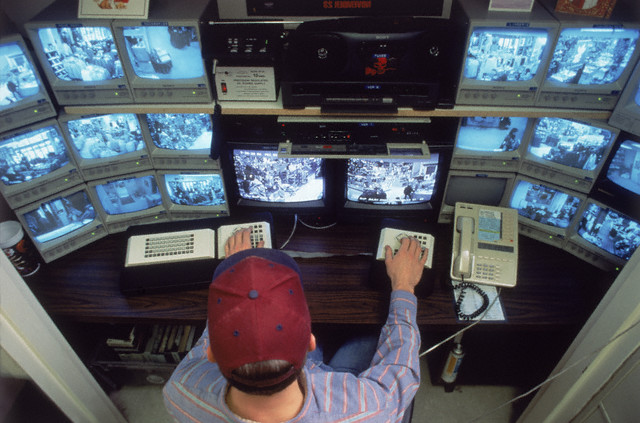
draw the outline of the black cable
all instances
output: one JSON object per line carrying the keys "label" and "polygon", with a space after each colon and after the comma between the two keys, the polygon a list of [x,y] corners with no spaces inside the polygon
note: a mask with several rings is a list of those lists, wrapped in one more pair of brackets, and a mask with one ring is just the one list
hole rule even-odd
{"label": "black cable", "polygon": [[[467,321],[472,320],[478,317],[486,310],[489,305],[489,298],[486,292],[480,288],[477,284],[465,282],[453,286],[453,290],[460,289],[461,291],[455,304],[455,311],[459,319]],[[474,291],[482,297],[483,302],[481,306],[476,310],[473,313],[467,314],[463,312],[461,306],[464,299],[466,293],[466,289],[470,289]]]}

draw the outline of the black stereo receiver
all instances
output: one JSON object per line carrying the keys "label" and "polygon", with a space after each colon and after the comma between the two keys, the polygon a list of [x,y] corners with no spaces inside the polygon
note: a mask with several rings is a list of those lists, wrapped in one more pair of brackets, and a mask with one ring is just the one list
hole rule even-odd
{"label": "black stereo receiver", "polygon": [[345,18],[329,20],[304,22],[291,33],[284,44],[282,78],[281,83],[283,108],[299,108],[309,106],[320,106],[323,111],[346,111],[363,110],[395,113],[400,106],[423,110],[438,108],[450,108],[454,106],[467,28],[466,19],[459,15],[451,19],[428,18]]}

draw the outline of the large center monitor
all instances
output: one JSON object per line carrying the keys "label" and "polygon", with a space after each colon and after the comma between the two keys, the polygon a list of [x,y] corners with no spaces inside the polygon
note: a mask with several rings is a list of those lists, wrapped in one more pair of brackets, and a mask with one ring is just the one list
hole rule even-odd
{"label": "large center monitor", "polygon": [[338,212],[342,219],[375,219],[388,218],[409,219],[413,218],[425,221],[433,218],[441,197],[442,173],[441,164],[445,159],[443,154],[433,151],[429,158],[403,159],[384,157],[374,159],[358,158],[347,159],[345,163],[344,176],[343,195]]}
{"label": "large center monitor", "polygon": [[40,199],[52,194],[74,186],[82,182],[82,178],[69,151],[63,134],[56,120],[50,119],[11,131],[0,135],[0,191],[10,206],[15,208]]}
{"label": "large center monitor", "polygon": [[152,165],[146,146],[138,116],[132,113],[115,113],[103,115],[79,115],[61,114],[58,120],[62,129],[69,141],[70,149],[85,181],[93,180],[122,174],[151,169]]}
{"label": "large center monitor", "polygon": [[159,169],[200,169],[209,168],[214,169],[219,168],[217,161],[211,157],[212,148],[217,150],[218,127],[214,128],[214,122],[212,115],[201,113],[152,113],[142,115],[143,130],[148,141],[148,149],[155,167]]}
{"label": "large center monitor", "polygon": [[521,160],[526,149],[523,139],[527,139],[533,123],[533,119],[521,117],[477,117],[461,117],[460,119],[451,164],[452,169],[487,171],[517,172],[520,167]]}
{"label": "large center monitor", "polygon": [[121,53],[117,49],[111,28],[111,19],[77,19],[77,2],[69,1],[59,1],[45,9],[31,21],[24,25],[47,80],[59,105],[82,105],[127,104],[133,101],[128,82],[123,70]]}
{"label": "large center monitor", "polygon": [[89,194],[93,201],[104,224],[109,234],[125,231],[129,226],[163,222],[169,220],[169,216],[164,207],[162,194],[154,171],[140,172],[92,181],[88,183]]}
{"label": "large center monitor", "polygon": [[580,217],[571,227],[568,241],[565,249],[571,253],[596,266],[609,271],[620,269],[629,259],[640,244],[640,222],[608,206],[590,198],[586,204]]}
{"label": "large center monitor", "polygon": [[17,209],[16,214],[20,222],[40,253],[43,259],[47,263],[74,251],[107,235],[107,231],[101,220],[89,195],[86,185],[82,184]]}
{"label": "large center monitor", "polygon": [[562,108],[609,110],[614,108],[640,54],[638,43],[640,39],[640,23],[637,18],[638,12],[636,2],[618,2],[611,17],[606,20],[552,11],[557,1],[545,0],[547,7],[560,23],[559,33],[545,78],[536,102],[536,106]]}
{"label": "large center monitor", "polygon": [[640,61],[636,66],[625,87],[609,119],[609,124],[635,135],[640,135]]}
{"label": "large center monitor", "polygon": [[469,19],[470,27],[466,45],[466,54],[456,100],[456,104],[520,106],[534,105],[538,91],[543,81],[545,71],[548,65],[553,43],[557,35],[558,23],[537,1],[530,12],[502,12],[488,10],[489,0],[465,0],[462,5]]}
{"label": "large center monitor", "polygon": [[546,117],[536,119],[533,129],[527,142],[527,149],[519,173],[585,193],[589,192],[599,174],[619,132],[617,129],[595,120],[585,121],[559,118]]}
{"label": "large center monitor", "polygon": [[42,120],[56,116],[56,112],[30,53],[23,39],[19,34],[0,37],[0,132],[7,131]]}
{"label": "large center monitor", "polygon": [[202,47],[199,26],[200,15],[208,2],[204,0],[175,1],[165,0],[156,0],[150,4],[149,16],[147,20],[122,19],[113,21],[112,25],[117,44],[123,55],[123,65],[133,93],[134,101],[138,103],[208,103],[212,101],[208,77],[202,55]]}
{"label": "large center monitor", "polygon": [[328,161],[320,158],[278,158],[277,144],[240,144],[230,143],[228,147],[226,175],[231,212],[269,211],[274,214],[297,215],[301,217],[310,217],[323,216],[331,213],[331,198],[328,190],[332,185],[329,181],[332,175],[327,170]]}
{"label": "large center monitor", "polygon": [[579,211],[586,200],[586,196],[568,189],[530,178],[518,176],[514,183],[509,202],[509,207],[517,210],[519,217],[519,233],[529,237],[560,248],[565,245],[568,234],[568,229],[577,217]]}

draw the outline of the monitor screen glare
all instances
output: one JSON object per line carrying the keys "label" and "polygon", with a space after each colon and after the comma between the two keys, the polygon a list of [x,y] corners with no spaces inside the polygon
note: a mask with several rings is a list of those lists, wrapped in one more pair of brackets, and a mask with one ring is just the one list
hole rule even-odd
{"label": "monitor screen glare", "polygon": [[110,28],[106,27],[80,27],[61,27],[43,28],[38,30],[38,35],[50,68],[57,78],[64,81],[102,81],[123,78],[124,76],[122,65]]}
{"label": "monitor screen glare", "polygon": [[140,177],[128,178],[99,185],[96,186],[96,192],[105,212],[110,215],[115,215],[145,210],[162,204],[161,194],[155,181],[155,177],[151,175]]}
{"label": "monitor screen glare", "polygon": [[217,174],[165,174],[165,184],[171,202],[178,205],[195,206],[215,206],[224,204],[225,200],[223,183],[221,175]]}
{"label": "monitor screen glare", "polygon": [[579,198],[569,194],[541,184],[536,184],[526,181],[519,181],[512,195],[510,203],[510,207],[518,210],[519,215],[540,223],[560,228],[567,228],[577,212],[581,202]]}
{"label": "monitor screen glare", "polygon": [[541,29],[516,30],[499,28],[476,28],[471,35],[465,63],[464,74],[465,78],[483,81],[528,81],[535,77],[541,63],[543,53],[549,37],[548,31]]}
{"label": "monitor screen glare", "polygon": [[547,79],[556,82],[577,85],[600,85],[609,84],[617,81],[627,66],[633,54],[638,39],[640,35],[640,30],[636,29],[612,28],[568,28],[561,31],[547,74]]}
{"label": "monitor screen glare", "polygon": [[322,159],[318,158],[277,158],[277,151],[261,151],[237,149],[233,153],[233,157],[237,183],[240,197],[249,200],[283,203],[312,201],[322,199],[324,194],[324,181]]}
{"label": "monitor screen glare", "polygon": [[124,37],[131,64],[135,73],[139,78],[146,79],[169,80],[199,78],[204,75],[204,67],[202,61],[201,50],[196,28],[184,26],[137,26],[133,27],[124,27],[122,33]]}
{"label": "monitor screen glare", "polygon": [[607,172],[607,178],[618,185],[640,196],[640,143],[629,140],[623,141],[612,160]]}
{"label": "monitor screen glare", "polygon": [[603,208],[593,202],[588,206],[579,223],[577,232],[584,239],[590,243],[624,260],[628,260],[640,244],[640,225],[636,222],[621,214],[613,210],[607,208]]}
{"label": "monitor screen glare", "polygon": [[96,215],[95,210],[88,197],[84,191],[80,191],[65,197],[59,197],[42,204],[39,208],[24,214],[25,221],[34,238],[37,242],[42,243],[55,239],[68,234],[94,221]]}
{"label": "monitor screen glare", "polygon": [[147,114],[146,117],[151,137],[154,143],[158,148],[170,150],[210,150],[213,133],[211,120],[209,115],[205,114]]}
{"label": "monitor screen glare", "polygon": [[81,159],[95,159],[111,157],[144,149],[145,145],[138,120],[135,114],[111,114],[68,121],[68,126],[70,137]]}
{"label": "monitor screen glare", "polygon": [[570,120],[558,118],[541,118],[535,127],[533,137],[529,147],[529,153],[538,158],[566,166],[593,172],[604,158],[609,146],[615,140],[615,134],[606,129]]}
{"label": "monitor screen glare", "polygon": [[347,165],[347,200],[356,202],[383,205],[400,205],[424,203],[430,200],[434,191],[436,180],[438,164],[438,154],[432,154],[430,159],[349,159]]}
{"label": "monitor screen glare", "polygon": [[38,81],[31,64],[20,46],[14,41],[9,43],[0,45],[0,110],[11,106],[15,103],[28,98],[40,92]]}
{"label": "monitor screen glare", "polygon": [[527,124],[528,118],[518,117],[463,117],[458,135],[456,146],[461,149],[466,150],[485,152],[509,152],[519,149]]}
{"label": "monitor screen glare", "polygon": [[53,126],[48,126],[32,131],[19,134],[0,143],[0,180],[6,185],[14,185],[33,180],[61,168],[69,163],[69,159],[66,148],[59,130]]}

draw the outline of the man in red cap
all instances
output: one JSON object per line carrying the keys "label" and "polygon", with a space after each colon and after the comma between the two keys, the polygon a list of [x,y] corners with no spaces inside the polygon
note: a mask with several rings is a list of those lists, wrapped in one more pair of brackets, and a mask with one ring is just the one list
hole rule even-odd
{"label": "man in red cap", "polygon": [[415,395],[420,381],[419,358],[420,336],[416,321],[417,300],[413,293],[421,277],[427,256],[416,239],[404,238],[396,255],[387,245],[385,262],[392,289],[389,314],[367,368],[356,374],[337,370],[312,358],[317,342],[311,331],[311,321],[303,290],[300,271],[294,260],[283,251],[250,247],[250,229],[236,233],[225,244],[226,259],[217,266],[209,291],[207,328],[195,346],[178,366],[164,389],[165,404],[174,419],[180,422],[250,422],[273,423],[288,422],[400,422]]}

